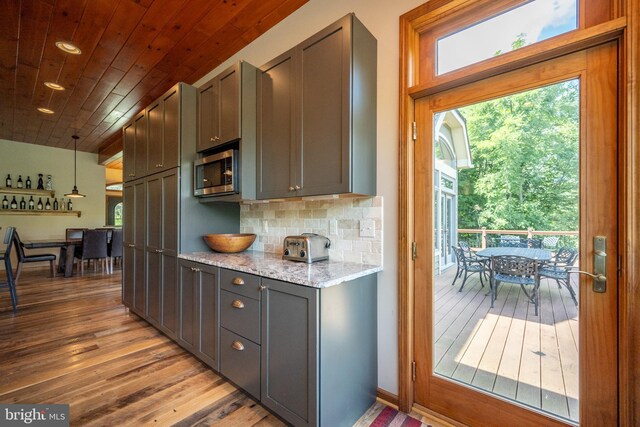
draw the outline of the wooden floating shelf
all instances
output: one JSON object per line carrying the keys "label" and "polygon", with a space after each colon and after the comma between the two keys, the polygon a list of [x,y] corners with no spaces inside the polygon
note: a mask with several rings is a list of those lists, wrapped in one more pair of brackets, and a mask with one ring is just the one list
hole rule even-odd
{"label": "wooden floating shelf", "polygon": [[17,188],[11,187],[12,188],[4,187],[0,187],[0,194],[28,195],[38,196],[43,197],[48,197],[55,198],[55,190],[42,190],[21,188]]}
{"label": "wooden floating shelf", "polygon": [[9,209],[0,209],[0,215],[24,215],[45,216],[49,215],[70,216],[74,216],[81,217],[81,211],[76,211],[44,210],[31,210]]}

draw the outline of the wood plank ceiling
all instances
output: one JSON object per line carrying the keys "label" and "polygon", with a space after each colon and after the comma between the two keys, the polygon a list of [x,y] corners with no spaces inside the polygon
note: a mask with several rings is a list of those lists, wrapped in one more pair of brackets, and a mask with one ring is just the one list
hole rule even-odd
{"label": "wood plank ceiling", "polygon": [[[300,7],[309,0],[2,0],[0,15],[0,138],[57,147],[73,148],[72,134],[80,135],[78,150],[92,152],[120,137],[121,127],[138,112],[177,82],[193,83]],[[63,52],[54,45],[57,40],[71,42],[81,49],[82,55],[71,55]],[[65,91],[55,91],[45,86],[43,82],[54,82],[66,87]],[[45,107],[56,112],[50,116],[37,111],[37,107]]]}

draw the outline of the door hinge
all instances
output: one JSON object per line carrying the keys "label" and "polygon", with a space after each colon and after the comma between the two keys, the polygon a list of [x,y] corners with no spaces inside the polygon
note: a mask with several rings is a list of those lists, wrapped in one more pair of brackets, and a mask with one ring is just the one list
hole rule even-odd
{"label": "door hinge", "polygon": [[413,141],[416,141],[417,139],[417,125],[415,121],[412,124],[412,137]]}
{"label": "door hinge", "polygon": [[417,242],[413,241],[415,242],[412,242],[412,260],[415,260],[417,257]]}
{"label": "door hinge", "polygon": [[415,381],[416,379],[416,362],[414,361],[412,361],[412,367],[411,365],[412,373],[412,380]]}

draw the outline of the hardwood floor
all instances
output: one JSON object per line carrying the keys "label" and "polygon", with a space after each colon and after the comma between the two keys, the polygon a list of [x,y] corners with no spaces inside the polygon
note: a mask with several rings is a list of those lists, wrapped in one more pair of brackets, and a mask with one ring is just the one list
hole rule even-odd
{"label": "hardwood floor", "polygon": [[49,279],[47,270],[24,270],[18,285],[19,310],[15,316],[12,312],[8,292],[0,292],[0,403],[70,403],[71,425],[157,425],[284,426],[283,422],[128,310],[120,302],[121,278],[118,269],[113,275],[89,272],[81,277]]}

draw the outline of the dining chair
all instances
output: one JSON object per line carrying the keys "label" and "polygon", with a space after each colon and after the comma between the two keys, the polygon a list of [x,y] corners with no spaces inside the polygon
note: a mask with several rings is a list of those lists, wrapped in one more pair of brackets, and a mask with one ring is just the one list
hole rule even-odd
{"label": "dining chair", "polygon": [[82,239],[83,235],[83,232],[88,229],[86,228],[67,228],[65,231],[65,238],[68,239]]}
{"label": "dining chair", "polygon": [[572,286],[570,278],[570,272],[578,256],[578,252],[575,248],[562,247],[557,252],[553,259],[540,267],[540,277],[543,278],[553,279],[557,282],[559,289],[563,284],[567,289],[577,307],[578,303],[575,291]]}
{"label": "dining chair", "polygon": [[[96,261],[100,259],[103,271],[107,270],[107,260],[108,256],[107,241],[107,230],[96,230],[88,229],[83,232],[82,244],[76,247],[75,258],[78,258],[78,272],[83,275],[84,271],[84,261],[92,260]],[[94,263],[94,270],[97,270],[97,264]]]}
{"label": "dining chair", "polygon": [[113,273],[113,268],[114,260],[118,259],[122,261],[123,251],[123,229],[113,229],[112,236],[111,240],[108,245],[108,252],[110,267],[109,265],[110,273]]}
{"label": "dining chair", "polygon": [[451,285],[453,286],[458,278],[464,274],[464,276],[459,292],[461,292],[469,276],[474,273],[479,273],[481,286],[484,288],[483,275],[490,272],[487,260],[481,259],[475,259],[467,257],[464,250],[458,247],[452,246],[454,252],[457,260],[457,272]]}
{"label": "dining chair", "polygon": [[13,310],[13,314],[17,312],[18,299],[16,289],[16,283],[11,262],[11,251],[12,247],[15,243],[14,235],[15,231],[15,227],[7,227],[4,238],[5,252],[0,254],[4,261],[6,277],[6,282],[0,282],[0,287],[5,287],[9,289]]}
{"label": "dining chair", "polygon": [[55,278],[55,273],[56,269],[55,267],[56,255],[50,253],[40,254],[26,255],[24,250],[24,246],[20,239],[17,230],[18,229],[14,229],[13,239],[16,247],[18,262],[17,269],[15,277],[15,281],[18,281],[24,264],[32,262],[43,262],[48,261],[50,265],[51,276]]}
{"label": "dining chair", "polygon": [[[507,256],[495,256],[491,257],[491,276],[490,283],[491,307],[493,308],[497,293],[499,284],[503,282],[515,284],[519,284],[527,297],[535,306],[535,315],[538,316],[540,279],[539,270],[539,261],[528,258],[519,256],[505,255]],[[527,291],[527,287],[532,288]]]}

